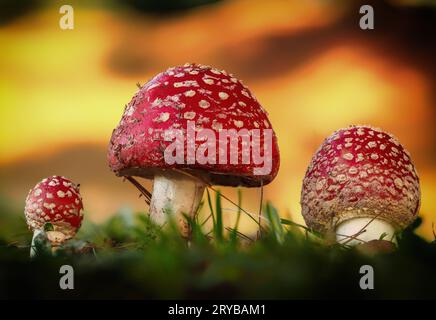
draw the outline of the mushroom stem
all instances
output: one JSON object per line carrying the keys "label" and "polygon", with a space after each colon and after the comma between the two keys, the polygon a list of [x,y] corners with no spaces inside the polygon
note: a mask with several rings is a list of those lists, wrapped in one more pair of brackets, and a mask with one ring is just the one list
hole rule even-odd
{"label": "mushroom stem", "polygon": [[48,241],[47,236],[44,230],[36,229],[33,234],[30,251],[30,258],[35,258],[38,254],[41,247],[45,245],[44,242]]}
{"label": "mushroom stem", "polygon": [[163,226],[168,220],[168,213],[171,213],[180,230],[182,236],[189,239],[191,236],[191,229],[183,214],[185,214],[192,219],[195,219],[196,214],[206,186],[204,182],[194,177],[173,172],[160,174],[154,177],[152,196],[150,206],[150,217],[152,221],[158,225]]}
{"label": "mushroom stem", "polygon": [[60,243],[65,242],[65,236],[63,233],[56,231],[46,231],[38,229],[34,231],[31,245],[30,253],[30,257],[33,258],[40,254],[41,248],[47,247],[47,252],[50,251],[54,255],[59,248]]}
{"label": "mushroom stem", "polygon": [[392,225],[385,221],[380,219],[367,217],[359,217],[347,220],[339,224],[336,229],[336,238],[337,242],[353,246],[373,240],[379,240],[383,237],[384,240],[394,241],[395,228]]}

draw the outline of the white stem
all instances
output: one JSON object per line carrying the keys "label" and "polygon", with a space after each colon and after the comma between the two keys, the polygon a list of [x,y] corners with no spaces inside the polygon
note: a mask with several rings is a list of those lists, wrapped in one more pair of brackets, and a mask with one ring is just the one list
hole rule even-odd
{"label": "white stem", "polygon": [[171,213],[179,227],[182,236],[190,239],[191,231],[183,213],[194,219],[206,185],[199,179],[185,175],[172,173],[174,174],[168,174],[156,175],[154,178],[152,197],[150,205],[150,217],[152,221],[161,226],[165,224],[168,220],[168,214]]}
{"label": "white stem", "polygon": [[30,253],[30,258],[35,258],[38,254],[37,242],[42,243],[40,242],[44,241],[44,238],[47,239],[47,237],[44,231],[42,230],[34,230],[33,236],[31,244]]}
{"label": "white stem", "polygon": [[[364,243],[373,240],[379,240],[384,233],[385,235],[382,240],[394,241],[393,240],[395,232],[395,228],[390,224],[384,220],[369,218],[354,218],[343,222],[337,226],[336,231],[336,238],[337,242],[341,243],[345,243],[352,246]],[[363,232],[359,232],[363,229]]]}
{"label": "white stem", "polygon": [[61,232],[57,231],[53,231],[35,230],[33,235],[30,252],[30,257],[33,258],[38,255],[38,245],[42,246],[46,245],[48,247],[50,243],[51,249],[51,253],[54,255],[58,249],[60,244],[66,240],[65,234]]}

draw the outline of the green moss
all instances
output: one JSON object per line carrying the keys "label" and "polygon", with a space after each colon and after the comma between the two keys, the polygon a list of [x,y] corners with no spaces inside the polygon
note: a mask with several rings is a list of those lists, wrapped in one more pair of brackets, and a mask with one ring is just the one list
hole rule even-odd
{"label": "green moss", "polygon": [[[307,236],[308,231],[287,220],[280,220],[278,212],[271,204],[267,204],[265,211],[271,222],[260,240],[248,243],[232,228],[225,231],[220,220],[221,202],[215,201],[215,207],[210,203],[214,224],[212,235],[218,236],[217,240],[209,239],[203,226],[192,220],[194,235],[190,245],[173,231],[162,231],[150,223],[144,214],[134,214],[125,209],[100,226],[86,222],[75,240],[70,241],[55,256],[43,255],[31,261],[28,257],[31,233],[16,237],[26,229],[20,214],[3,214],[0,219],[0,276],[0,298],[111,298],[132,299],[155,298],[171,299],[182,298],[265,298],[269,299],[340,298],[436,298],[436,246],[413,233],[420,220],[400,235],[397,251],[371,257],[360,254],[356,249],[348,249],[337,245],[327,246],[320,241],[319,235]],[[75,290],[63,291],[59,289],[59,267],[64,264],[73,265],[75,272]],[[373,265],[375,274],[375,290],[361,290],[359,286],[359,268],[365,264]]]}

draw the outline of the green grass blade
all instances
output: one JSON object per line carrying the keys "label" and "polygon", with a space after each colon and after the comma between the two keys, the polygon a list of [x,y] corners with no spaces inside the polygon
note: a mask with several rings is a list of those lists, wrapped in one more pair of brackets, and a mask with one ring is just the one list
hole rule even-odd
{"label": "green grass blade", "polygon": [[216,195],[216,216],[215,233],[215,237],[218,242],[221,242],[223,239],[223,226],[222,211],[221,198],[221,194],[219,190]]}
{"label": "green grass blade", "polygon": [[207,193],[207,197],[209,209],[212,217],[213,223],[213,227],[215,230],[215,225],[216,223],[214,213],[214,211],[211,198],[210,193],[208,188],[206,189]]}
{"label": "green grass blade", "polygon": [[237,215],[235,225],[231,232],[230,237],[231,243],[236,244],[238,239],[238,231],[241,213],[242,199],[242,192],[240,188],[238,188],[238,198]]}
{"label": "green grass blade", "polygon": [[272,206],[270,202],[267,202],[266,207],[267,216],[270,223],[270,226],[271,230],[275,236],[276,240],[280,243],[282,243],[284,239],[284,231],[280,218],[276,209]]}
{"label": "green grass blade", "polygon": [[281,218],[280,220],[282,225],[288,225],[293,227],[297,227],[302,229],[306,232],[304,233],[309,233],[319,238],[322,238],[322,235],[319,233],[305,226],[292,221],[287,219]]}

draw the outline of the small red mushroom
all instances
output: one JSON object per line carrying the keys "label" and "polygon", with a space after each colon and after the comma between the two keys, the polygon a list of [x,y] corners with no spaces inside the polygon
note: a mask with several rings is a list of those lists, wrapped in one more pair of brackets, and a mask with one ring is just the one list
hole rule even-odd
{"label": "small red mushroom", "polygon": [[58,176],[54,176],[43,180],[34,187],[29,193],[26,200],[25,211],[26,220],[29,228],[34,234],[31,251],[31,256],[36,254],[34,243],[35,238],[45,232],[47,238],[53,247],[58,246],[70,238],[74,237],[81,225],[83,218],[83,207],[82,198],[79,191],[79,187],[65,177]]}
{"label": "small red mushroom", "polygon": [[302,213],[308,226],[319,232],[335,231],[337,241],[353,245],[379,239],[384,235],[384,240],[392,240],[396,231],[404,228],[413,222],[417,216],[420,204],[420,188],[418,175],[409,154],[394,136],[379,129],[366,126],[352,126],[348,128],[338,130],[325,140],[313,157],[304,178],[301,199]]}
{"label": "small red mushroom", "polygon": [[[276,138],[266,112],[246,86],[232,75],[217,69],[197,64],[187,64],[182,66],[171,68],[159,74],[140,88],[126,108],[120,123],[113,133],[109,146],[108,159],[110,167],[118,176],[138,176],[154,180],[150,209],[150,218],[159,224],[164,224],[168,207],[178,218],[183,235],[189,236],[189,227],[182,217],[181,212],[194,218],[206,185],[216,185],[258,187],[270,183],[277,174],[279,166],[279,153]],[[261,150],[260,155],[270,165],[269,170],[255,172],[261,166],[254,153],[244,151],[243,145],[266,144],[268,129],[271,136],[270,148]],[[177,131],[184,133],[180,141],[185,144],[178,150],[183,153],[178,162],[166,160],[167,152],[174,142],[167,135]],[[237,133],[237,152],[232,154],[230,148],[220,148],[219,134],[232,129]],[[212,133],[218,141],[211,141],[205,132]],[[261,132],[258,137],[251,133],[256,129]],[[205,141],[210,142],[209,148],[205,148]],[[200,152],[203,156],[200,160],[197,156]]]}

